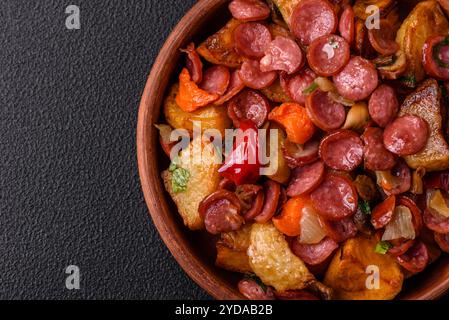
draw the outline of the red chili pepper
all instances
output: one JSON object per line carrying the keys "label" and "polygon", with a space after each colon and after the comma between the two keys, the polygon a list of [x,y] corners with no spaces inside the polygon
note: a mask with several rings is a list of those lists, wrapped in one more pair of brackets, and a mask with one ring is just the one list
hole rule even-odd
{"label": "red chili pepper", "polygon": [[261,167],[258,155],[259,145],[259,141],[257,128],[254,123],[248,120],[240,121],[240,128],[242,132],[240,135],[236,137],[236,142],[233,150],[230,155],[226,159],[224,165],[219,169],[219,173],[224,177],[232,181],[237,185],[248,184],[252,184],[256,182],[260,176],[260,167]]}

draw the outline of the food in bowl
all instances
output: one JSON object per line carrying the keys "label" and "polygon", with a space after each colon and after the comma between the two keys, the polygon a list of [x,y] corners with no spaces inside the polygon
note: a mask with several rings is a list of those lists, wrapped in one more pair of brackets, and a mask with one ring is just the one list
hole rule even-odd
{"label": "food in bowl", "polygon": [[444,252],[449,252],[449,146],[446,141],[449,79],[449,29],[447,1],[330,0],[234,0],[228,5],[232,17],[222,28],[200,43],[180,48],[186,59],[176,81],[168,90],[164,103],[164,120],[155,126],[159,129],[161,149],[170,157],[171,165],[161,173],[163,182],[187,228],[212,234],[216,242],[216,266],[243,275],[237,286],[242,295],[249,299],[394,299],[401,291],[404,281],[423,271]]}

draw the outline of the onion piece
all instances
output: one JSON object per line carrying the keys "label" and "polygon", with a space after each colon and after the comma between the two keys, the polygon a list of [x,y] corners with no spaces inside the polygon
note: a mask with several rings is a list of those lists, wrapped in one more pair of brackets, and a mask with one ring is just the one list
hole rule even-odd
{"label": "onion piece", "polygon": [[307,206],[302,209],[302,215],[300,221],[300,232],[299,243],[304,244],[314,244],[318,243],[325,238],[326,234],[317,214],[312,207]]}
{"label": "onion piece", "polygon": [[331,82],[328,78],[322,77],[317,77],[314,81],[318,86],[321,91],[328,92],[336,92],[336,88],[332,81]]}
{"label": "onion piece", "polygon": [[367,104],[363,102],[359,102],[359,103],[354,104],[348,112],[344,126],[341,128],[346,129],[350,129],[359,130],[363,129],[363,128],[369,120],[369,113],[368,109]]}
{"label": "onion piece", "polygon": [[428,206],[439,214],[447,218],[449,218],[449,209],[447,205],[443,195],[440,190],[436,189],[438,190],[430,190],[427,197],[428,201]]}
{"label": "onion piece", "polygon": [[416,194],[422,194],[423,192],[423,178],[426,172],[426,169],[422,167],[420,167],[413,171],[412,180],[412,186],[410,190],[411,193]]}
{"label": "onion piece", "polygon": [[345,106],[350,107],[354,105],[355,103],[354,101],[347,99],[341,96],[336,92],[332,92],[334,91],[330,92],[329,91],[329,96],[333,101],[341,104]]}
{"label": "onion piece", "polygon": [[173,142],[175,142],[170,140],[172,129],[169,125],[163,124],[154,124],[154,126],[158,129],[163,143],[168,145],[169,144]]}
{"label": "onion piece", "polygon": [[384,189],[391,190],[397,188],[401,183],[400,179],[397,177],[393,176],[391,172],[389,171],[375,171],[377,180],[377,184],[383,188]]}
{"label": "onion piece", "polygon": [[412,220],[412,214],[409,208],[405,206],[396,206],[392,219],[387,225],[384,233],[381,240],[386,241],[400,239],[414,239],[416,235]]}

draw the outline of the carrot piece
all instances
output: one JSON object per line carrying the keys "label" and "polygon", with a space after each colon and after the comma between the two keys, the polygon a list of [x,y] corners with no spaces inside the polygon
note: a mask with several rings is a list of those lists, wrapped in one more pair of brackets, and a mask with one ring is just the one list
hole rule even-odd
{"label": "carrot piece", "polygon": [[303,144],[311,138],[315,132],[315,127],[307,114],[306,109],[300,105],[296,103],[285,103],[280,106],[273,109],[270,113],[268,118],[278,123],[284,127],[287,133],[288,140],[294,143]]}
{"label": "carrot piece", "polygon": [[183,68],[183,69],[179,76],[179,91],[176,97],[176,102],[183,111],[188,112],[193,112],[199,108],[204,107],[210,104],[219,99],[219,95],[215,94],[208,93],[207,91],[200,89],[196,83],[190,79],[191,77],[187,68]]}
{"label": "carrot piece", "polygon": [[280,214],[272,218],[272,222],[277,229],[284,234],[291,237],[300,235],[300,221],[302,214],[304,208],[310,205],[309,196],[297,196],[299,197],[290,198],[284,205]]}

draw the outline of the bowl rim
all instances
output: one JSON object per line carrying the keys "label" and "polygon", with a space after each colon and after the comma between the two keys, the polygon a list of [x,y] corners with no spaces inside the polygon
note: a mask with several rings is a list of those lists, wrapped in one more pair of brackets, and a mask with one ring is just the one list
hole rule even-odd
{"label": "bowl rim", "polygon": [[[198,0],[177,24],[165,41],[154,62],[144,88],[139,106],[136,136],[136,142],[138,169],[143,194],[149,213],[160,236],[172,255],[187,275],[199,286],[216,299],[231,300],[242,299],[241,295],[227,283],[218,277],[213,269],[205,265],[197,255],[192,252],[188,239],[175,230],[179,227],[174,220],[168,218],[172,213],[165,199],[161,178],[156,165],[150,166],[151,154],[158,152],[156,147],[157,141],[156,129],[148,123],[148,119],[157,121],[164,96],[158,98],[161,92],[165,94],[170,77],[173,73],[175,66],[170,60],[170,54],[182,47],[198,32],[190,27],[194,22],[208,17],[209,13],[229,2],[231,0]],[[449,289],[449,277],[442,279],[438,284],[424,292],[417,293],[413,292],[408,293],[405,299],[421,300],[441,298]],[[159,108],[155,117],[151,110],[155,105]],[[170,76],[160,77],[162,71],[166,72],[167,68]],[[155,184],[153,180],[159,181]]]}

